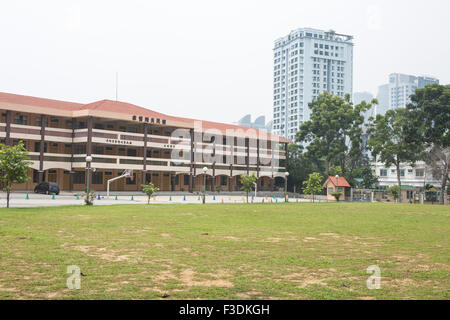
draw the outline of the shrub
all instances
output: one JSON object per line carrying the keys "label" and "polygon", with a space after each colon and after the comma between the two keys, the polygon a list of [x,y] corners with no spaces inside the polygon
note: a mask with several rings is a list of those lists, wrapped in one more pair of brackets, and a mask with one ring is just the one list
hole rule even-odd
{"label": "shrub", "polygon": [[400,195],[401,191],[401,187],[397,185],[393,185],[395,186],[391,186],[388,190],[389,194],[391,194],[393,197],[395,201],[397,201]]}
{"label": "shrub", "polygon": [[340,200],[341,195],[342,197],[342,192],[332,192],[331,194],[336,200],[338,203]]}
{"label": "shrub", "polygon": [[85,205],[90,206],[94,205],[95,198],[96,194],[95,196],[95,191],[91,191],[90,193],[85,196],[83,200],[84,200],[85,204]]}

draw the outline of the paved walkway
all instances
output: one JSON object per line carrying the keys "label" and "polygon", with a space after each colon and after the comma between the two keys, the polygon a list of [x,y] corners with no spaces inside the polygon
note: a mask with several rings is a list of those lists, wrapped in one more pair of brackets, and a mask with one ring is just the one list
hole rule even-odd
{"label": "paved walkway", "polygon": [[[12,193],[10,201],[10,207],[36,207],[53,206],[76,205],[84,205],[83,197],[68,193],[64,193],[58,196],[44,195],[29,193],[27,197],[26,193]],[[100,196],[100,200],[96,199],[93,205],[106,205],[129,204],[147,204],[147,197],[142,195],[120,195],[116,196],[112,196],[108,199],[103,195]],[[162,195],[151,198],[151,204],[201,204],[202,202],[198,195]],[[239,195],[219,195],[215,196],[209,195],[206,198],[206,203],[213,204],[219,204],[226,203],[230,204],[237,203],[246,203],[245,196]],[[284,199],[280,197],[273,198],[271,197],[259,197],[255,198],[249,197],[249,202],[258,203],[283,203]],[[0,207],[6,207],[6,197],[5,193],[0,193]],[[310,202],[310,200],[302,199],[289,199],[289,202]]]}

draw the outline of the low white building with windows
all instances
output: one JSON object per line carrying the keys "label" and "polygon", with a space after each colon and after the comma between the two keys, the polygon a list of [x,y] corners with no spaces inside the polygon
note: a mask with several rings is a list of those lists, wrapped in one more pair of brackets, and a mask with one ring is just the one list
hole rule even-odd
{"label": "low white building with windows", "polygon": [[[402,164],[400,168],[400,172],[401,184],[404,186],[410,186],[422,188],[428,184],[438,187],[441,185],[439,179],[435,179],[432,174],[430,169],[426,165],[424,162],[418,162],[413,166],[406,164]],[[395,166],[387,168],[383,163],[378,162],[373,166],[381,188],[388,187],[395,185],[398,185],[397,178],[397,171]]]}

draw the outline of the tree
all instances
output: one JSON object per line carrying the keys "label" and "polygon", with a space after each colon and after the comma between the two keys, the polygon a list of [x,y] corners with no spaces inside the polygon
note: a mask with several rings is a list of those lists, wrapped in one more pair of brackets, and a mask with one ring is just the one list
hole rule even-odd
{"label": "tree", "polygon": [[434,176],[441,180],[441,194],[439,200],[440,204],[444,204],[444,192],[447,182],[450,181],[450,85],[442,85],[435,84],[429,85],[422,89],[417,89],[411,97],[411,102],[406,106],[409,111],[409,120],[419,134],[421,144],[423,153],[423,159],[429,167],[430,166]]}
{"label": "tree", "polygon": [[[378,181],[378,177],[375,174],[367,159],[367,163],[364,164],[354,169],[351,173],[346,176],[345,177],[349,183],[353,186],[356,186],[368,189],[373,188],[377,185]],[[357,179],[362,179],[362,182],[358,182]]]}
{"label": "tree", "polygon": [[150,182],[150,183],[142,185],[142,189],[144,193],[148,196],[148,204],[150,204],[150,200],[152,195],[160,190],[159,188],[154,185],[154,184]]}
{"label": "tree", "polygon": [[308,144],[307,149],[307,155],[319,164],[323,161],[325,168],[325,175],[329,175],[331,166],[335,164],[341,167],[344,177],[347,172],[347,166],[350,162],[350,171],[355,165],[362,155],[361,154],[364,118],[364,113],[372,107],[377,101],[373,100],[371,105],[365,102],[355,106],[350,101],[350,95],[346,94],[345,99],[325,92],[317,97],[319,98],[308,104],[311,110],[311,120],[302,124],[296,137],[296,141],[301,143]]}
{"label": "tree", "polygon": [[250,193],[253,189],[255,182],[256,184],[257,178],[254,173],[251,176],[247,175],[241,175],[240,177],[241,185],[242,183],[241,190],[242,190],[246,191],[247,203],[249,202],[249,191]]}
{"label": "tree", "polygon": [[401,194],[401,187],[398,185],[393,185],[395,186],[391,186],[388,190],[389,194],[391,194],[396,202],[399,198]]}
{"label": "tree", "polygon": [[370,124],[369,131],[370,137],[367,144],[372,151],[373,156],[381,162],[387,167],[396,166],[397,179],[398,185],[401,186],[401,178],[400,165],[405,162],[413,164],[421,157],[421,146],[417,132],[408,120],[407,109],[388,110],[385,116],[377,115],[376,120]]}
{"label": "tree", "polygon": [[10,195],[13,184],[20,184],[28,181],[28,174],[29,167],[32,163],[28,161],[29,159],[26,150],[22,141],[20,141],[17,145],[13,146],[9,146],[2,144],[0,146],[0,172],[2,172],[1,180],[3,183],[7,196],[7,209],[10,205]]}
{"label": "tree", "polygon": [[311,173],[308,180],[303,182],[304,187],[303,190],[305,194],[308,194],[313,196],[313,203],[315,200],[315,195],[321,192],[323,188],[322,181],[323,181],[323,177],[319,173],[315,172],[316,173]]}
{"label": "tree", "polygon": [[337,176],[335,175],[343,176],[343,174],[342,170],[340,166],[336,166],[338,167],[332,167],[329,172],[329,176]]}
{"label": "tree", "polygon": [[323,162],[316,162],[306,154],[303,152],[304,150],[302,146],[295,144],[288,145],[287,170],[289,172],[289,176],[288,183],[289,189],[293,189],[293,186],[302,186],[304,181],[308,180],[309,174],[313,172],[324,172]]}

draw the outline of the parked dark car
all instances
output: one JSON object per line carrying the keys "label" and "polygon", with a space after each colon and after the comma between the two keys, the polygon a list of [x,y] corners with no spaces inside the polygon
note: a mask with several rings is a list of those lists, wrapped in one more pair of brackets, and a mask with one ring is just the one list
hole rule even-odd
{"label": "parked dark car", "polygon": [[47,182],[43,182],[41,183],[35,187],[34,191],[35,193],[46,194],[54,194],[59,195],[60,191],[60,189],[57,183]]}

